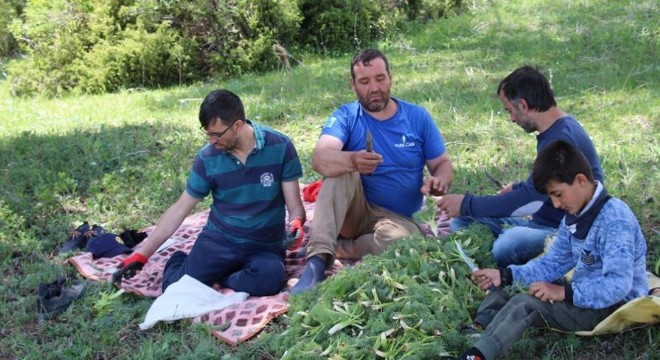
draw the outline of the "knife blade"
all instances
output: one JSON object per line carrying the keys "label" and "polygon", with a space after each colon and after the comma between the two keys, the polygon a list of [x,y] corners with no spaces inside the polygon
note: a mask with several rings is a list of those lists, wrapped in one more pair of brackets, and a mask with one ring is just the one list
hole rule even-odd
{"label": "knife blade", "polygon": [[369,129],[367,129],[366,134],[366,151],[369,152],[373,152],[373,138],[371,133]]}
{"label": "knife blade", "polygon": [[[454,240],[455,246],[456,246],[461,257],[471,270],[473,272],[479,270],[479,268],[467,255],[458,241]],[[492,284],[488,290],[492,291],[496,291],[496,287]]]}
{"label": "knife blade", "polygon": [[503,188],[503,187],[502,183],[495,178],[490,174],[487,172],[485,172],[486,177],[494,184],[498,187],[498,190]]}
{"label": "knife blade", "polygon": [[479,270],[478,266],[467,256],[459,242],[455,240],[454,242],[462,259],[468,266],[471,270],[471,271],[475,271]]}

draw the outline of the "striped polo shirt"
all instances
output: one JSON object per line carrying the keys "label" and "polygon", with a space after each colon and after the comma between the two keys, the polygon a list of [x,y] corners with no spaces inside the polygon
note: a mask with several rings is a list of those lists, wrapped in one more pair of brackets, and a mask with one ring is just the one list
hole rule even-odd
{"label": "striped polo shirt", "polygon": [[205,228],[217,232],[224,239],[239,243],[260,243],[273,244],[282,241],[285,225],[285,202],[281,186],[282,182],[296,180],[302,177],[302,168],[296,149],[288,137],[266,126],[247,120],[254,130],[256,145],[243,164],[231,152],[219,150],[209,143],[198,152],[187,182],[186,190],[191,196],[201,199],[211,193],[213,197],[208,221]]}

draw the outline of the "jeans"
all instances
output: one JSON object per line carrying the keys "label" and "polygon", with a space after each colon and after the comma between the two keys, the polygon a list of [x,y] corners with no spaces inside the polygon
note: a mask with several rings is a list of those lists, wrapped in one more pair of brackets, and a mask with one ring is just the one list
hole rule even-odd
{"label": "jeans", "polygon": [[456,217],[451,219],[450,228],[452,232],[467,228],[471,223],[475,222],[487,226],[492,232],[495,237],[492,250],[493,257],[500,267],[504,267],[512,264],[523,264],[542,253],[544,249],[545,241],[548,236],[553,234],[556,230],[555,228],[540,225],[524,218],[517,217],[501,218],[492,218],[486,217],[482,218],[464,217]]}
{"label": "jeans", "polygon": [[484,332],[475,346],[482,352],[487,359],[493,359],[505,352],[521,337],[527,328],[549,328],[572,332],[577,331],[590,331],[600,322],[616,310],[621,303],[602,309],[595,309],[579,308],[565,301],[555,302],[544,302],[532,296],[525,294],[517,294],[510,298],[505,293],[504,289],[498,289],[489,293],[479,307],[475,321],[484,327]]}
{"label": "jeans", "polygon": [[165,265],[162,288],[163,293],[168,286],[177,281],[186,274],[209,286],[219,282],[225,287],[241,292],[246,292],[252,296],[263,296],[277,294],[284,284],[285,275],[284,256],[284,250],[277,245],[257,244],[248,243],[240,244],[222,240],[222,235],[210,230],[203,230],[196,241],[188,255],[180,251],[174,253]]}

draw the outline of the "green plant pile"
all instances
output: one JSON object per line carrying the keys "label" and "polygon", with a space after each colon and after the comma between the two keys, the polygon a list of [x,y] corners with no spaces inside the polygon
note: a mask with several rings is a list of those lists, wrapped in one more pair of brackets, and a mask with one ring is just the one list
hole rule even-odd
{"label": "green plant pile", "polygon": [[488,228],[475,226],[464,232],[453,234],[442,239],[417,235],[398,241],[382,255],[366,257],[353,267],[340,271],[309,292],[290,297],[289,315],[283,320],[284,333],[267,333],[257,340],[257,346],[263,346],[276,356],[285,359],[343,358],[358,359],[380,358],[391,359],[426,359],[461,351],[467,344],[467,339],[459,333],[460,327],[470,321],[484,293],[469,281],[470,270],[458,253],[454,241],[459,241],[480,266],[494,266],[491,259],[481,254],[492,245],[492,236]]}

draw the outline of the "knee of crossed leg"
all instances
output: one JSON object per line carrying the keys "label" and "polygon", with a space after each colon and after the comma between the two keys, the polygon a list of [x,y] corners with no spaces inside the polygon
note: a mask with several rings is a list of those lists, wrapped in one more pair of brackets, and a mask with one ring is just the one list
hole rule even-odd
{"label": "knee of crossed leg", "polygon": [[493,243],[492,252],[493,257],[498,266],[503,267],[516,263],[516,249],[515,244],[513,244],[509,241],[500,237]]}
{"label": "knee of crossed leg", "polygon": [[285,268],[283,263],[272,261],[274,262],[264,262],[256,275],[253,279],[253,284],[249,288],[248,293],[253,296],[263,296],[276,294],[280,291],[284,283],[285,273]]}

